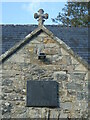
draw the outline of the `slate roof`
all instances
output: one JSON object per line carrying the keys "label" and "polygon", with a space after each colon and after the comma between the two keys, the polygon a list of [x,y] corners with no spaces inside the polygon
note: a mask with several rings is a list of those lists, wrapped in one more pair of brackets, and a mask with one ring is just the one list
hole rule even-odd
{"label": "slate roof", "polygon": [[[90,53],[88,52],[90,48],[89,49],[88,40],[88,28],[78,28],[70,27],[72,28],[61,27],[57,25],[46,25],[45,27],[50,30],[53,34],[62,40],[70,47],[71,47],[71,49],[85,60],[90,64]],[[11,48],[17,43],[24,39],[26,35],[27,35],[32,32],[32,31],[38,27],[37,25],[2,25],[2,54],[9,50]]]}

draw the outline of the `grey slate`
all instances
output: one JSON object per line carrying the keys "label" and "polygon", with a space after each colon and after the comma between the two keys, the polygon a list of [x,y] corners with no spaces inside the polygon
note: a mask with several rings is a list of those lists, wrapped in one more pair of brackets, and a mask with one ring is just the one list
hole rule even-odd
{"label": "grey slate", "polygon": [[[70,27],[61,27],[57,25],[46,25],[45,27],[50,30],[53,34],[62,40],[70,47],[71,47],[71,49],[89,63],[90,63],[90,54],[89,49],[90,51],[89,41],[88,32],[88,28],[80,27],[82,28]],[[22,40],[23,40],[25,36],[32,32],[32,31],[38,27],[37,25],[0,25],[1,28],[2,26],[2,54],[4,53],[12,47],[17,43]]]}
{"label": "grey slate", "polygon": [[28,80],[27,83],[27,102],[26,104],[29,108],[31,105],[31,107],[35,106],[33,107],[58,107],[58,83],[55,81],[45,81],[47,80],[38,81]]}

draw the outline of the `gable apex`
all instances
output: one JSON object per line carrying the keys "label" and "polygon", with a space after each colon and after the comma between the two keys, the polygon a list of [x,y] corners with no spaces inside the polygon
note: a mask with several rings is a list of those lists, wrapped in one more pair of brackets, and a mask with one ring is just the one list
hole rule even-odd
{"label": "gable apex", "polygon": [[23,47],[21,46],[23,46],[27,43],[36,35],[41,34],[39,33],[44,32],[48,35],[54,40],[59,43],[59,45],[63,48],[70,54],[75,58],[81,63],[88,69],[90,69],[90,67],[86,61],[82,59],[79,55],[75,54],[71,48],[60,39],[54,35],[51,31],[46,28],[45,26],[41,25],[42,26],[38,26],[38,28],[37,28],[25,37],[25,39],[24,39],[17,44],[13,47],[0,56],[0,63],[2,63],[17,51],[21,48]]}

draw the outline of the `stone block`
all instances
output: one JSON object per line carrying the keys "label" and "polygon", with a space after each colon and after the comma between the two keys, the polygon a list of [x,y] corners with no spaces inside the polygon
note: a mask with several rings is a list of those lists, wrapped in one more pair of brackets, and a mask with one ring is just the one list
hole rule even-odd
{"label": "stone block", "polygon": [[69,56],[64,56],[63,55],[61,64],[71,65],[72,64],[71,59],[72,58],[68,55]]}
{"label": "stone block", "polygon": [[60,113],[59,119],[67,118],[68,116],[68,114],[67,114],[62,111]]}
{"label": "stone block", "polygon": [[60,49],[58,44],[56,43],[47,43],[49,44],[45,44],[45,48],[47,49],[48,48],[52,48],[50,49],[54,48],[53,49],[57,48],[55,49]]}
{"label": "stone block", "polygon": [[89,82],[88,81],[84,81],[83,86],[83,91],[85,92],[89,92]]}
{"label": "stone block", "polygon": [[7,77],[9,77],[8,79],[10,79],[10,77],[14,76],[21,75],[22,73],[22,71],[12,70],[3,70],[2,73],[2,78],[6,76]]}
{"label": "stone block", "polygon": [[25,58],[23,55],[19,54],[14,54],[14,55],[10,57],[7,61],[10,62],[19,63],[23,63]]}
{"label": "stone block", "polygon": [[72,102],[63,102],[65,103],[60,103],[60,107],[64,110],[66,109],[67,110],[71,110],[72,108]]}
{"label": "stone block", "polygon": [[[59,93],[61,99],[61,97],[64,98],[67,94],[67,90],[63,89],[62,86],[62,84],[59,88]],[[60,83],[59,84],[60,86]]]}
{"label": "stone block", "polygon": [[71,102],[71,103],[76,100],[76,96],[70,96],[64,95],[60,97],[62,102],[64,103],[67,102]]}
{"label": "stone block", "polygon": [[67,85],[67,89],[75,90],[78,91],[82,91],[83,89],[83,85],[75,83],[76,82],[69,82],[71,83],[67,83],[66,87]]}
{"label": "stone block", "polygon": [[50,38],[45,38],[44,40],[44,44],[55,43],[57,42]]}
{"label": "stone block", "polygon": [[67,91],[68,93],[67,94],[72,96],[76,96],[76,91],[74,90],[69,90]]}
{"label": "stone block", "polygon": [[6,93],[10,93],[14,91],[12,88],[10,88],[4,87],[6,88],[2,88],[2,92]]}
{"label": "stone block", "polygon": [[63,48],[61,48],[61,51],[62,55],[69,55],[69,53]]}
{"label": "stone block", "polygon": [[71,55],[72,64],[78,65],[79,64],[78,60],[75,59],[77,58],[75,58],[72,56]]}
{"label": "stone block", "polygon": [[29,108],[28,111],[28,117],[31,118],[38,118],[36,119],[41,118],[41,114],[39,112],[40,110],[39,109]]}
{"label": "stone block", "polygon": [[85,80],[85,77],[86,73],[84,72],[72,72],[74,73],[70,73],[70,77],[72,81],[73,80],[77,81],[77,79],[79,83],[81,79],[82,80]]}
{"label": "stone block", "polygon": [[[27,108],[23,107],[25,106],[17,105],[19,106],[13,106],[13,108],[11,112],[13,114],[11,115],[13,118],[17,118],[15,119],[19,118],[19,119],[23,117],[25,118],[26,115],[26,118],[28,113]],[[21,116],[21,117],[20,118],[20,116]]]}
{"label": "stone block", "polygon": [[60,53],[58,49],[50,48],[45,48],[44,51],[46,54],[47,55],[54,55],[58,54],[58,51]]}
{"label": "stone block", "polygon": [[77,92],[77,100],[84,100],[82,99],[87,100],[88,100],[88,93],[84,92]]}
{"label": "stone block", "polygon": [[55,80],[60,81],[64,81],[68,80],[68,77],[65,71],[57,71],[59,72],[54,72],[54,74],[53,75]]}
{"label": "stone block", "polygon": [[2,81],[2,86],[12,86],[13,82],[12,80],[6,79]]}
{"label": "stone block", "polygon": [[81,64],[80,64],[76,66],[75,70],[80,71],[86,71],[87,72],[88,71],[87,68],[86,68]]}
{"label": "stone block", "polygon": [[48,112],[46,108],[41,108],[40,112],[42,120],[43,119],[48,118]]}
{"label": "stone block", "polygon": [[70,72],[74,72],[75,68],[75,65],[67,65],[67,71]]}
{"label": "stone block", "polygon": [[40,41],[38,41],[38,37],[37,39],[31,41],[30,44],[35,44],[33,45],[40,44]]}
{"label": "stone block", "polygon": [[48,37],[48,35],[44,32],[43,32],[39,34],[38,37]]}
{"label": "stone block", "polygon": [[88,72],[86,72],[85,80],[89,80],[90,76],[90,73]]}
{"label": "stone block", "polygon": [[25,101],[25,96],[23,95],[17,94],[13,92],[14,93],[4,94],[2,97],[2,99],[4,100],[8,99],[6,100],[13,101]]}
{"label": "stone block", "polygon": [[30,49],[28,51],[33,53],[34,51],[34,47],[27,48]]}
{"label": "stone block", "polygon": [[14,119],[19,119],[17,118],[22,119],[23,118],[24,119],[28,118],[28,114],[26,110],[25,112],[19,113],[21,114],[18,113],[12,117],[16,118]]}
{"label": "stone block", "polygon": [[3,104],[2,105],[2,115],[6,113],[10,113],[12,108],[12,104],[8,102],[7,102]]}
{"label": "stone block", "polygon": [[51,110],[50,111],[50,117],[48,118],[53,118],[54,119],[59,117],[60,111],[58,110],[53,109]]}

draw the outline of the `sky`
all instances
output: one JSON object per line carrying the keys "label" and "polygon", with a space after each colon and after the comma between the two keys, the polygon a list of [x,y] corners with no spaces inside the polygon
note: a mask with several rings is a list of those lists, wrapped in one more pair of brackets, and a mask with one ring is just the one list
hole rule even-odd
{"label": "sky", "polygon": [[2,9],[2,19],[1,24],[38,24],[37,20],[35,19],[34,18],[34,13],[38,13],[37,12],[40,8],[44,9],[44,12],[49,14],[49,19],[45,21],[45,24],[56,24],[52,22],[51,18],[55,18],[58,14],[58,13],[62,11],[62,9],[65,5],[66,2],[65,1],[63,2],[35,2],[31,1],[33,2],[3,2],[1,3],[2,7],[1,5]]}

